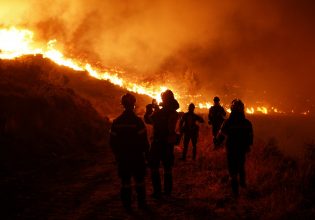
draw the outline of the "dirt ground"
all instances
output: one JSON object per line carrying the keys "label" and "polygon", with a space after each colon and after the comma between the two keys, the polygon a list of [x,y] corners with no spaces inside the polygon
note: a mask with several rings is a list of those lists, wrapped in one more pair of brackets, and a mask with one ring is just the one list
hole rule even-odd
{"label": "dirt ground", "polygon": [[191,147],[186,162],[180,161],[182,146],[176,147],[176,162],[174,170],[174,191],[171,197],[164,197],[160,200],[156,200],[150,197],[152,190],[151,183],[147,174],[147,189],[149,209],[144,211],[137,209],[134,192],[133,199],[133,213],[128,213],[122,208],[119,196],[120,183],[117,176],[115,163],[112,154],[108,148],[84,160],[65,161],[51,170],[40,168],[32,172],[16,174],[10,179],[6,179],[1,184],[4,188],[4,209],[3,219],[220,219],[257,218],[262,213],[255,213],[255,207],[250,201],[256,199],[254,187],[243,192],[237,201],[231,197],[225,162],[224,150],[213,151],[210,141],[201,138],[197,161],[191,161]]}
{"label": "dirt ground", "polygon": [[191,159],[192,149],[189,148],[186,162],[180,160],[182,149],[182,145],[175,147],[174,188],[172,197],[163,197],[159,200],[151,199],[152,188],[148,173],[146,180],[147,194],[149,209],[144,211],[137,208],[135,191],[133,194],[133,212],[129,213],[122,208],[119,192],[120,188],[120,182],[117,175],[115,162],[109,147],[104,147],[88,156],[78,156],[71,158],[63,158],[24,172],[7,173],[3,172],[0,179],[1,219],[114,219],[269,219],[313,219],[315,215],[314,203],[314,161],[311,156],[302,163],[284,155],[278,150],[276,141],[266,142],[258,138],[255,139],[252,149],[247,158],[246,166],[248,185],[247,189],[242,189],[238,199],[232,198],[227,170],[225,152],[224,148],[214,151],[211,141],[209,125],[201,126],[196,162]]}
{"label": "dirt ground", "polygon": [[[147,178],[147,187],[149,210],[144,211],[138,210],[134,202],[134,213],[127,213],[122,209],[119,197],[119,180],[116,173],[116,168],[112,157],[106,156],[108,152],[96,156],[89,161],[74,162],[67,167],[67,169],[61,170],[53,175],[46,173],[37,174],[33,177],[31,173],[21,175],[13,185],[7,186],[6,191],[9,200],[5,201],[7,206],[5,211],[8,218],[3,219],[13,219],[17,218],[24,219],[159,219],[163,218],[180,219],[205,219],[222,218],[227,217],[226,214],[222,215],[226,203],[233,204],[236,208],[237,203],[231,199],[228,195],[224,195],[225,191],[224,189],[220,195],[214,193],[220,188],[215,181],[211,181],[211,175],[202,177],[199,172],[201,163],[192,161],[182,162],[178,161],[174,173],[174,192],[172,196],[163,198],[160,200],[155,200],[150,197],[151,189],[149,178]],[[198,181],[193,181],[198,177]],[[203,180],[207,181],[202,184]]]}

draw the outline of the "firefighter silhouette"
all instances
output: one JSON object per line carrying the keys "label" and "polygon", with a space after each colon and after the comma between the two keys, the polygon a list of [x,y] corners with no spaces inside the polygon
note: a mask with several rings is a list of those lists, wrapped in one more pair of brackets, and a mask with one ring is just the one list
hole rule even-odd
{"label": "firefighter silhouette", "polygon": [[210,107],[208,117],[208,124],[212,126],[212,131],[213,139],[214,149],[216,149],[220,146],[218,142],[216,141],[216,137],[220,129],[222,124],[225,119],[226,113],[224,109],[220,104],[220,100],[219,97],[215,96],[213,100],[214,101],[214,105]]}
{"label": "firefighter silhouette", "polygon": [[193,148],[193,157],[192,155],[193,160],[197,160],[196,159],[197,146],[196,148],[198,138],[199,130],[199,126],[195,123],[197,122],[202,123],[204,122],[203,118],[194,113],[195,105],[191,103],[188,108],[188,112],[184,113],[180,121],[180,128],[181,132],[184,136],[184,147],[182,156],[181,160],[186,160],[186,156],[190,140],[191,140]]}
{"label": "firefighter silhouette", "polygon": [[231,113],[228,119],[224,122],[220,131],[217,137],[218,142],[222,142],[226,136],[226,147],[228,167],[229,174],[231,179],[231,183],[232,191],[235,196],[239,196],[239,185],[244,188],[246,187],[246,180],[245,165],[246,153],[250,152],[250,147],[253,143],[253,130],[251,122],[245,118],[244,109],[244,105],[242,101],[238,99],[232,100],[231,109]]}
{"label": "firefighter silhouette", "polygon": [[123,205],[127,210],[131,209],[131,198],[132,193],[131,186],[131,178],[133,177],[135,181],[135,185],[137,196],[138,207],[142,208],[146,207],[146,194],[144,182],[145,178],[145,156],[148,154],[149,146],[145,124],[134,112],[134,110],[136,99],[132,94],[128,93],[122,96],[121,103],[125,109],[122,114],[113,121],[110,133],[110,145],[114,154],[118,167],[118,174],[121,180],[121,198]]}
{"label": "firefighter silhouette", "polygon": [[178,139],[178,135],[176,134],[175,130],[179,115],[176,111],[179,107],[178,101],[174,97],[174,95],[171,90],[167,90],[161,94],[162,101],[161,105],[161,109],[155,103],[147,105],[146,114],[145,112],[144,118],[146,123],[153,125],[153,137],[149,154],[149,164],[151,171],[151,176],[153,188],[153,192],[152,196],[155,198],[159,198],[161,195],[161,189],[162,187],[159,166],[160,168],[160,162],[162,162],[164,170],[164,191],[165,195],[171,195],[172,191],[173,185],[172,169],[174,164],[174,146]]}

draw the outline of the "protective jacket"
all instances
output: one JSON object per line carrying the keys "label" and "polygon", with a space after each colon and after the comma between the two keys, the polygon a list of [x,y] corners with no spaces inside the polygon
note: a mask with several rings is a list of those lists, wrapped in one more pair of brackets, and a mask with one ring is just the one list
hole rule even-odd
{"label": "protective jacket", "polygon": [[249,151],[249,147],[253,144],[253,130],[252,125],[250,121],[246,119],[243,113],[232,113],[228,119],[224,122],[221,129],[221,133],[223,133],[227,138],[226,142],[227,152],[230,153],[245,153]]}
{"label": "protective jacket", "polygon": [[219,105],[214,105],[209,109],[208,120],[209,124],[212,124],[214,126],[221,126],[225,118],[226,114],[226,113],[223,107]]}
{"label": "protective jacket", "polygon": [[118,118],[116,118],[113,122],[110,133],[110,145],[118,162],[144,160],[144,155],[148,153],[149,148],[149,144],[147,139],[147,135],[146,128],[141,118],[136,115],[133,111],[129,111],[125,110]]}
{"label": "protective jacket", "polygon": [[178,118],[178,114],[176,111],[179,107],[178,103],[175,99],[168,103],[161,108],[163,109],[158,109],[153,112],[154,113],[148,112],[147,111],[144,117],[146,123],[149,124],[153,125],[153,140],[158,141],[166,142],[168,143],[172,142],[172,141],[176,135],[175,131],[176,125]]}
{"label": "protective jacket", "polygon": [[198,134],[199,128],[199,126],[195,123],[198,122],[202,123],[204,122],[203,118],[192,112],[186,112],[181,119],[180,124],[181,132],[187,134],[192,134],[190,135]]}

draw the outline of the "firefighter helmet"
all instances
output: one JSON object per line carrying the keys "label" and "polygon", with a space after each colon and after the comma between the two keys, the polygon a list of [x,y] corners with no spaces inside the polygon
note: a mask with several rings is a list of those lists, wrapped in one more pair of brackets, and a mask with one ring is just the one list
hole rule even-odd
{"label": "firefighter helmet", "polygon": [[215,96],[213,100],[215,102],[219,102],[220,100],[221,99],[217,96]]}
{"label": "firefighter helmet", "polygon": [[234,99],[231,104],[231,111],[234,112],[244,112],[244,103],[239,99]]}
{"label": "firefighter helmet", "polygon": [[163,102],[169,102],[169,101],[174,99],[174,95],[172,91],[168,89],[168,90],[165,91],[161,93],[161,97]]}
{"label": "firefighter helmet", "polygon": [[190,103],[188,109],[190,110],[188,111],[192,111],[196,108],[195,107],[194,103]]}

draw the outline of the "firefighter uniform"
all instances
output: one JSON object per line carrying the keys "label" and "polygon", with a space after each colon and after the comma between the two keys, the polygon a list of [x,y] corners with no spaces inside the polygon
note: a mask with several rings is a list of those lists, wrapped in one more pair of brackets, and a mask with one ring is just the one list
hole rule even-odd
{"label": "firefighter uniform", "polygon": [[231,179],[231,184],[232,190],[235,195],[238,195],[239,191],[238,192],[239,185],[242,187],[246,187],[246,178],[245,165],[246,153],[250,151],[250,147],[253,143],[253,130],[251,122],[245,118],[244,110],[244,106],[240,100],[234,100],[232,103],[231,112],[230,116],[223,124],[218,137],[222,135],[226,136],[226,149],[227,155],[228,169]]}
{"label": "firefighter uniform", "polygon": [[203,118],[194,113],[195,106],[192,102],[189,106],[189,111],[185,113],[181,119],[180,124],[181,133],[184,135],[184,147],[182,157],[181,159],[184,160],[186,159],[186,155],[188,150],[188,146],[190,141],[191,140],[193,148],[193,160],[197,159],[196,158],[197,147],[196,149],[199,131],[199,126],[195,123],[197,122],[202,123],[204,122]]}
{"label": "firefighter uniform", "polygon": [[149,143],[147,139],[147,135],[146,128],[141,118],[137,117],[132,109],[126,109],[120,116],[113,121],[110,134],[110,144],[114,154],[118,167],[118,174],[121,180],[121,199],[125,208],[130,208],[131,204],[131,178],[133,177],[135,181],[138,204],[140,207],[146,205],[146,195],[144,182],[145,174],[145,156],[147,155],[149,148]]}
{"label": "firefighter uniform", "polygon": [[209,125],[212,125],[212,130],[213,140],[214,146],[215,148],[219,146],[217,142],[216,141],[216,137],[225,119],[226,113],[224,109],[219,103],[220,99],[218,97],[214,97],[214,105],[210,107],[208,117],[208,121]]}
{"label": "firefighter uniform", "polygon": [[178,102],[174,98],[171,91],[167,90],[164,94],[162,92],[162,98],[163,102],[162,109],[155,108],[154,112],[148,109],[144,117],[146,123],[153,125],[153,138],[149,154],[149,163],[151,171],[151,176],[153,188],[153,197],[158,198],[161,193],[161,179],[159,169],[161,161],[164,169],[164,194],[171,195],[173,185],[172,168],[174,164],[174,145],[176,141],[176,134],[175,129],[178,118],[178,114],[176,111],[179,107]]}

